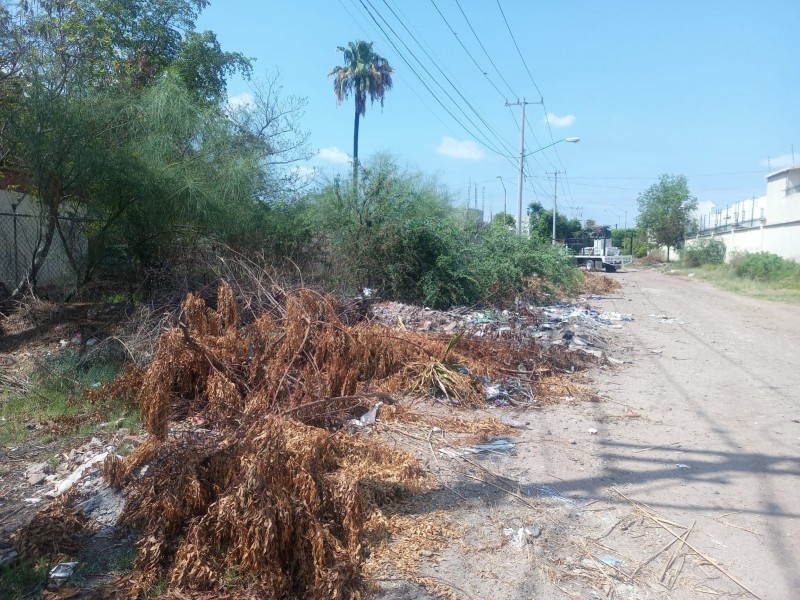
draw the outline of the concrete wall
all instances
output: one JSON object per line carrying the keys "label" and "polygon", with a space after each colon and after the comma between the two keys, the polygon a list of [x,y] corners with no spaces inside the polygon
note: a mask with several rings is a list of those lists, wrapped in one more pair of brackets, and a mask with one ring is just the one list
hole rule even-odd
{"label": "concrete wall", "polygon": [[[39,216],[39,209],[35,199],[20,193],[0,190],[0,281],[9,289],[14,289],[30,265],[41,236],[43,224]],[[47,258],[37,278],[37,286],[64,286],[76,280],[60,238],[56,232]],[[71,242],[70,246],[76,259],[80,261],[86,257],[88,250],[88,243],[84,233],[74,231],[73,224],[62,221],[62,230]]]}
{"label": "concrete wall", "polygon": [[733,252],[770,252],[786,258],[800,260],[800,167],[794,166],[773,173],[767,176],[767,192],[765,196],[737,202],[722,209],[712,209],[699,216],[701,231],[697,237],[687,241],[687,245],[699,240],[715,237],[722,240],[726,243],[728,260]]}
{"label": "concrete wall", "polygon": [[770,252],[783,257],[800,261],[800,220],[793,223],[788,223],[760,226],[743,229],[733,229],[727,232],[710,235],[700,235],[687,240],[686,245],[690,246],[700,240],[709,239],[721,239],[727,247],[726,261],[730,260],[731,254],[735,252]]}

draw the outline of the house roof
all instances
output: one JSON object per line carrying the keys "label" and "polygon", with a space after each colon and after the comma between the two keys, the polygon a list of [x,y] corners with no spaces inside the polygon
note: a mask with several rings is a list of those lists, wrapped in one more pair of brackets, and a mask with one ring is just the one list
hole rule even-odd
{"label": "house roof", "polygon": [[796,170],[800,170],[800,164],[795,164],[772,172],[766,175],[765,178],[768,179],[781,174],[791,171]]}

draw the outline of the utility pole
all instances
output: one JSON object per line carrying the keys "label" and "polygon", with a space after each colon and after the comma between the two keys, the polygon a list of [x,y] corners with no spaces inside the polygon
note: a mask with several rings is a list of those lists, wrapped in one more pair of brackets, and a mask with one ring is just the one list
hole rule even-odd
{"label": "utility pole", "polygon": [[[553,174],[555,178],[554,189],[553,211],[552,220],[552,233],[551,244],[554,245],[556,244],[556,225],[557,203],[557,187],[558,177],[559,173],[564,173],[566,172],[555,171]],[[548,175],[551,173],[547,173]]]}
{"label": "utility pole", "polygon": [[522,99],[512,103],[506,101],[505,106],[509,107],[519,105],[522,107],[522,111],[520,129],[520,149],[519,162],[518,185],[518,199],[517,222],[517,233],[521,235],[522,231],[522,203],[523,187],[524,149],[525,113],[525,106],[528,104],[543,104],[543,100],[536,102],[526,102],[524,96]]}

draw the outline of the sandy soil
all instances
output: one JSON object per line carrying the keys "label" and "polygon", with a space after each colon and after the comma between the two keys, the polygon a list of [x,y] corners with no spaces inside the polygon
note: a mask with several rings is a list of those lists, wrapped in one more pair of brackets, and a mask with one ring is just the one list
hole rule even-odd
{"label": "sandy soil", "polygon": [[[435,577],[460,598],[670,598],[679,599],[754,597],[780,600],[800,597],[800,327],[800,308],[736,296],[696,280],[645,270],[615,274],[624,289],[613,298],[591,302],[608,310],[632,314],[636,319],[614,332],[610,351],[627,365],[600,368],[591,373],[597,401],[569,401],[516,415],[531,425],[514,437],[515,452],[484,455],[464,461],[427,458],[430,469],[453,490],[441,500],[455,529],[446,547],[423,557],[418,573]],[[383,598],[429,597],[422,589],[410,583],[385,583]],[[516,548],[509,533],[529,525],[527,543]]]}

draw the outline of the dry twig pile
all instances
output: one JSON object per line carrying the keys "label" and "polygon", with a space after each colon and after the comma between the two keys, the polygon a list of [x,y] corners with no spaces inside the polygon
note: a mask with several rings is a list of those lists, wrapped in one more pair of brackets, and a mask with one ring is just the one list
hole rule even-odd
{"label": "dry twig pile", "polygon": [[[359,597],[362,529],[374,507],[409,490],[422,490],[427,481],[413,456],[349,433],[341,425],[365,412],[376,396],[390,400],[389,394],[401,390],[438,391],[455,402],[476,403],[481,399],[479,377],[523,359],[522,349],[489,358],[485,348],[461,355],[451,341],[417,333],[400,332],[365,322],[346,326],[337,316],[334,299],[306,289],[280,294],[281,300],[247,325],[242,325],[231,287],[221,284],[215,311],[191,294],[184,303],[181,323],[161,335],[156,355],[146,370],[128,372],[125,384],[138,390],[136,396],[150,439],[126,460],[111,455],[103,468],[110,484],[125,488],[128,498],[122,522],[142,533],[132,573],[116,585],[118,592],[138,594],[166,581],[170,589],[205,591],[247,590],[258,598],[344,598]],[[470,375],[458,371],[466,364]]]}

